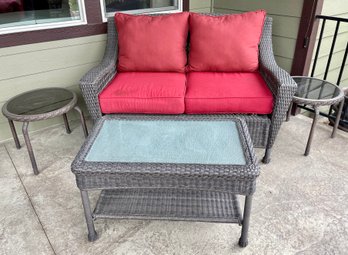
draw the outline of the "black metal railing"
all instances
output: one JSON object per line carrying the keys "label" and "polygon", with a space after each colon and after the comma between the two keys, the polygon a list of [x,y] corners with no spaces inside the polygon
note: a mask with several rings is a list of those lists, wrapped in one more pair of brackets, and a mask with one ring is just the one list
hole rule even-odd
{"label": "black metal railing", "polygon": [[[325,26],[327,22],[336,22],[335,31],[333,36],[331,45],[326,64],[324,74],[322,78],[323,80],[327,79],[330,69],[330,67],[336,44],[337,38],[339,34],[339,30],[342,23],[348,23],[348,18],[344,18],[336,17],[321,15],[317,15],[316,18],[322,21],[321,24],[321,28],[315,53],[314,59],[310,76],[313,77],[315,74],[316,69],[322,42],[324,36]],[[339,68],[339,73],[336,81],[336,85],[340,85],[342,80],[342,76],[345,69],[347,59],[348,51],[348,36],[345,51],[342,60],[341,65]],[[341,116],[342,116],[340,123],[342,125],[348,126],[348,118],[344,118],[348,115],[348,104],[346,104],[344,108]],[[336,114],[332,114],[334,107],[330,107],[329,113],[321,112],[320,111],[320,115],[327,117],[331,121],[336,118]],[[307,110],[313,112],[312,109],[305,106],[299,106],[299,107]]]}

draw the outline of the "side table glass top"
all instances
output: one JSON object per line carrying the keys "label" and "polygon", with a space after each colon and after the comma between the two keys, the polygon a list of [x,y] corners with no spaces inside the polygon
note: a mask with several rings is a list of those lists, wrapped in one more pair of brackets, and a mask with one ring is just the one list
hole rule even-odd
{"label": "side table glass top", "polygon": [[293,78],[295,82],[296,82],[298,86],[297,91],[294,96],[295,101],[300,100],[308,102],[313,101],[328,101],[335,100],[339,97],[341,97],[342,92],[339,87],[327,81],[321,80],[316,78],[295,76]]}
{"label": "side table glass top", "polygon": [[88,153],[85,160],[95,162],[121,162],[144,163],[163,163],[192,164],[245,165],[246,161],[240,139],[238,129],[234,121],[169,121],[162,120],[158,121],[154,120],[143,121],[137,120],[107,120],[103,124]]}
{"label": "side table glass top", "polygon": [[74,94],[70,91],[62,88],[46,88],[44,89],[34,90],[19,95],[9,100],[6,106],[6,110],[10,113],[16,115],[35,115],[48,113],[61,108],[65,106],[71,102],[74,98]]}

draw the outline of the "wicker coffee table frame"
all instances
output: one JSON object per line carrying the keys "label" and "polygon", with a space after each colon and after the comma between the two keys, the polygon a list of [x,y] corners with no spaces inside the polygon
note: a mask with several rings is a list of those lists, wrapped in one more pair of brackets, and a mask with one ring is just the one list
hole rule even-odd
{"label": "wicker coffee table frame", "polygon": [[9,111],[7,106],[11,101],[28,93],[36,92],[40,92],[42,89],[33,90],[26,92],[20,94],[10,99],[3,105],[2,110],[3,115],[8,119],[9,124],[14,141],[17,149],[21,148],[17,133],[15,128],[14,121],[23,122],[22,131],[28,152],[31,162],[34,174],[38,175],[39,173],[33,149],[31,144],[30,139],[28,132],[29,122],[44,120],[56,117],[62,115],[67,133],[70,134],[71,132],[67,116],[66,114],[71,110],[74,109],[78,112],[83,130],[85,137],[89,136],[83,113],[79,106],[77,106],[77,97],[75,92],[62,88],[49,88],[52,89],[56,89],[63,90],[68,92],[72,94],[72,99],[67,104],[60,108],[49,112],[40,114],[24,115],[15,114]]}
{"label": "wicker coffee table frame", "polygon": [[[259,174],[259,168],[245,121],[237,117],[214,115],[210,116],[198,115],[161,116],[155,115],[106,115],[97,121],[89,137],[85,142],[72,164],[71,168],[76,177],[76,183],[81,192],[88,232],[88,240],[93,241],[97,239],[97,235],[93,221],[100,218],[119,218],[185,220],[238,223],[242,225],[242,234],[238,244],[244,248],[247,244],[247,239],[252,197],[255,191],[256,179]],[[109,120],[168,121],[235,121],[246,161],[246,165],[220,165],[198,164],[151,163],[90,162],[84,160],[98,135],[104,122]],[[103,190],[93,213],[92,212],[88,195],[88,190]],[[243,218],[240,212],[237,198],[237,194],[246,196]],[[197,203],[200,205],[201,211],[193,212],[187,212],[187,208]],[[141,201],[131,206],[129,202],[136,198]],[[158,202],[159,196],[166,201],[162,204]],[[166,210],[162,207],[166,205]]]}

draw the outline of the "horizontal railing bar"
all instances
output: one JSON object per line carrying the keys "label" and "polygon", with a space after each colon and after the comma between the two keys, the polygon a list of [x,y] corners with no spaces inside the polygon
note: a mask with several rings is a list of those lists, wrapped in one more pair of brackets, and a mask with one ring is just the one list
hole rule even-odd
{"label": "horizontal railing bar", "polygon": [[348,18],[335,17],[322,15],[317,15],[316,18],[321,19],[330,20],[337,21],[348,22]]}

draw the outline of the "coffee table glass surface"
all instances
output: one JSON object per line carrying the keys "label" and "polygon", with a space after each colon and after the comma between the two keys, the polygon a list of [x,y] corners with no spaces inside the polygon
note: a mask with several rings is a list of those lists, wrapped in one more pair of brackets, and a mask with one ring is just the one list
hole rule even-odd
{"label": "coffee table glass surface", "polygon": [[238,131],[235,122],[231,121],[169,121],[154,120],[150,121],[124,120],[111,120],[104,123],[89,151],[86,157],[86,161],[123,162],[154,163],[211,164],[230,164],[243,165],[246,163],[240,140]]}

